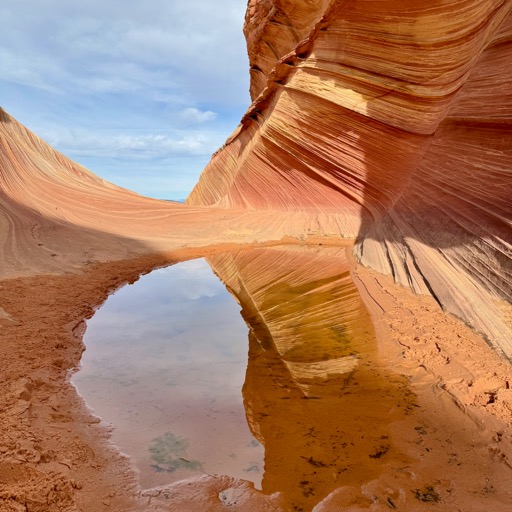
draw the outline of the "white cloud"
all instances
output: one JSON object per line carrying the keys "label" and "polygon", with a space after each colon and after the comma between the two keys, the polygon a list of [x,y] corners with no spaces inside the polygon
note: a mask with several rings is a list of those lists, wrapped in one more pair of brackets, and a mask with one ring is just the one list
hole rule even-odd
{"label": "white cloud", "polygon": [[210,155],[217,147],[207,134],[197,133],[186,134],[178,137],[160,133],[131,135],[127,134],[98,134],[79,132],[75,132],[63,137],[56,135],[49,137],[53,145],[66,154],[72,157],[83,155],[98,157],[126,159],[141,159],[170,158],[177,155]]}
{"label": "white cloud", "polygon": [[191,124],[189,125],[197,124],[201,124],[206,122],[211,121],[217,117],[216,113],[212,111],[202,111],[194,107],[189,107],[184,109],[178,113],[177,118],[178,119],[185,124]]}
{"label": "white cloud", "polygon": [[[77,5],[64,0],[41,3],[37,0],[4,0],[3,10],[6,21],[0,36],[1,47],[12,56],[6,61],[2,60],[1,69],[3,75],[18,67],[30,78],[30,83],[48,86],[54,85],[71,92],[77,87],[93,92],[136,91],[142,92],[147,89],[169,89],[177,86],[190,99],[219,102],[246,101],[247,60],[242,31],[242,24],[245,2],[238,0],[225,0],[222,10],[216,3],[204,0],[193,0],[183,3],[155,0],[150,4],[138,2],[106,2],[90,1]],[[245,67],[243,73],[235,73],[241,66]]]}
{"label": "white cloud", "polygon": [[[248,65],[242,29],[246,0],[223,0],[222,5],[210,0],[189,0],[182,2],[159,0],[144,2],[133,0],[88,0],[82,3],[63,0],[3,0],[0,12],[0,86],[2,90],[2,107],[64,153],[82,163],[95,163],[91,170],[113,181],[128,160],[144,160],[153,173],[152,179],[156,180],[156,170],[160,164],[162,179],[169,183],[170,158],[186,156],[190,177],[185,181],[194,184],[208,156],[219,147],[232,132],[250,101],[248,93]],[[148,191],[135,176],[135,168],[126,167],[133,176],[133,185],[124,181],[123,185],[142,192]],[[176,166],[182,174],[187,172],[182,159]],[[178,197],[184,197],[183,187]],[[115,167],[115,175],[108,172]]]}
{"label": "white cloud", "polygon": [[[25,62],[19,59],[15,52],[4,48],[0,48],[1,79],[5,81],[36,88],[45,89],[49,91],[58,92],[58,89],[52,86],[44,80],[44,75],[51,66],[49,65],[42,66],[42,62]],[[42,69],[44,66],[44,72]]]}
{"label": "white cloud", "polygon": [[154,275],[171,276],[172,280],[170,281],[172,293],[187,300],[198,300],[205,297],[214,297],[219,295],[225,291],[224,286],[215,275],[210,267],[204,259],[184,261],[176,265],[160,269],[154,271]]}

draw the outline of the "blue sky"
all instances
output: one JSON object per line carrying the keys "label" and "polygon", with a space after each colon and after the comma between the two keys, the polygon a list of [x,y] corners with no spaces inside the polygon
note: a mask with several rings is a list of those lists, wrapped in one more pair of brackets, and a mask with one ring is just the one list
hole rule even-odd
{"label": "blue sky", "polygon": [[88,0],[77,2],[66,0],[2,0],[0,11],[0,106],[60,151],[104,178],[137,192],[159,198],[180,199],[187,196],[210,157],[236,127],[243,113],[249,105],[248,61],[242,30],[246,0]]}

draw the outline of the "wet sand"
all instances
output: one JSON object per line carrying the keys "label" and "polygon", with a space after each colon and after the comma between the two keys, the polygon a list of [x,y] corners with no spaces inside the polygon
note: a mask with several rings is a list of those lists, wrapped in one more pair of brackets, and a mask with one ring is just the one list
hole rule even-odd
{"label": "wet sand", "polygon": [[[350,263],[354,278],[376,327],[377,372],[373,365],[360,367],[358,384],[350,387],[350,394],[335,399],[365,410],[375,406],[363,401],[374,397],[373,404],[388,410],[385,423],[374,429],[365,419],[349,421],[341,437],[331,417],[321,412],[322,403],[297,397],[274,409],[277,426],[284,428],[279,418],[286,413],[314,418],[316,428],[340,443],[357,438],[359,428],[370,442],[361,442],[354,450],[372,473],[353,467],[350,478],[342,479],[343,473],[333,476],[333,462],[317,459],[315,442],[311,454],[290,452],[295,446],[280,444],[276,429],[262,421],[262,430],[269,429],[268,453],[279,463],[289,468],[293,459],[300,461],[295,481],[306,482],[305,471],[328,472],[329,488],[317,484],[314,500],[307,483],[302,484],[301,508],[317,511],[341,510],[421,510],[472,511],[491,510],[499,512],[508,510],[511,499],[511,414],[510,365],[499,357],[482,338],[461,323],[443,313],[433,299],[415,296],[409,291],[391,283],[389,279]],[[289,510],[289,497],[275,493],[281,483],[270,474],[263,485],[269,494],[261,494],[246,483],[224,476],[209,476],[141,493],[132,465],[109,444],[109,432],[93,417],[68,380],[69,370],[79,365],[85,319],[91,316],[112,290],[145,272],[169,262],[205,255],[204,251],[187,248],[187,252],[92,265],[75,274],[47,275],[2,280],[2,303],[9,316],[0,320],[2,375],[0,447],[0,503],[5,511],[130,510],[170,510],[175,511],[228,510]],[[270,386],[261,397],[276,395]],[[218,246],[216,252],[226,252],[226,247]],[[337,464],[335,474],[345,467]]]}

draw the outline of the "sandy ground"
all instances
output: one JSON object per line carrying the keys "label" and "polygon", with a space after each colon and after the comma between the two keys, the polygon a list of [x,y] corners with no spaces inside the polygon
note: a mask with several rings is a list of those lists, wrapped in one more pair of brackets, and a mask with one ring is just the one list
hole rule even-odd
{"label": "sandy ground", "polygon": [[[113,290],[158,266],[233,249],[225,244],[207,249],[186,249],[165,255],[146,256],[136,259],[88,265],[78,273],[59,275],[41,275],[3,280],[0,284],[4,314],[0,319],[0,359],[2,363],[0,403],[0,511],[119,511],[166,510],[170,511],[265,510],[288,510],[279,495],[262,495],[245,482],[222,476],[205,476],[164,488],[141,491],[129,460],[109,444],[109,433],[90,412],[69,382],[70,372],[79,367],[85,322]],[[316,505],[314,511],[349,510],[386,510],[507,511],[512,503],[512,397],[510,365],[488,346],[483,339],[456,319],[444,314],[432,298],[414,296],[410,291],[393,284],[391,279],[354,265],[353,277],[372,316],[383,361],[395,374],[406,376],[416,397],[414,414],[404,420],[409,426],[395,422],[390,425],[391,435],[413,461],[399,486],[392,476],[372,481],[358,490],[342,488]],[[415,487],[415,481],[426,479],[431,484]]]}

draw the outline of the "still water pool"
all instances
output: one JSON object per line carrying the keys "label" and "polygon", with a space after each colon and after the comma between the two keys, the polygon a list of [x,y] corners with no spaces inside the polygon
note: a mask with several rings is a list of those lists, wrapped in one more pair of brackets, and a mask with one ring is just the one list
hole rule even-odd
{"label": "still water pool", "polygon": [[[147,488],[207,473],[221,474],[252,481],[263,495],[279,494],[284,510],[308,512],[336,492],[359,493],[369,481],[378,482],[391,470],[400,479],[402,469],[410,466],[410,457],[403,449],[404,421],[416,436],[416,399],[405,376],[390,373],[383,361],[371,323],[352,278],[348,247],[304,246],[277,246],[269,248],[251,248],[198,260],[155,271],[112,296],[88,324],[82,368],[74,377],[74,382],[95,413],[114,425],[113,441],[136,461],[142,486]],[[238,305],[225,286],[237,297]]]}
{"label": "still water pool", "polygon": [[121,450],[133,458],[140,473],[141,486],[145,488],[163,484],[204,473],[220,473],[253,481],[258,488],[261,482],[263,466],[263,448],[251,434],[247,422],[241,392],[247,366],[247,327],[240,315],[240,308],[204,260],[194,260],[154,271],[111,296],[88,323],[81,369],[72,379],[79,392],[97,415],[114,426],[112,440]]}

